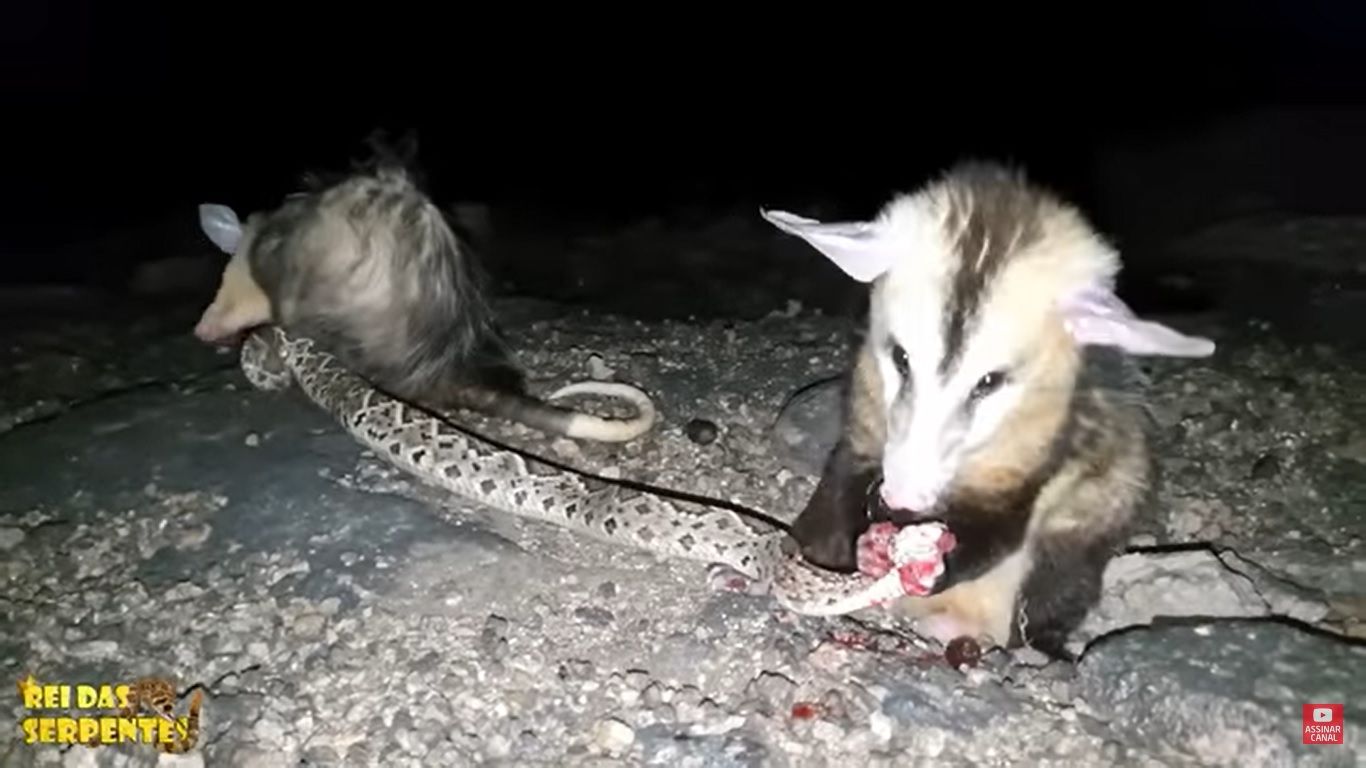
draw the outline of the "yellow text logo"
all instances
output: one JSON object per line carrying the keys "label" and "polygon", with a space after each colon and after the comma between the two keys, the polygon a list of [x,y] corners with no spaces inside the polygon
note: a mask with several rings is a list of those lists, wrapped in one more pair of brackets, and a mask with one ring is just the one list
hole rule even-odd
{"label": "yellow text logo", "polygon": [[[202,693],[195,691],[189,716],[174,717],[172,713],[176,699],[174,686],[164,680],[150,677],[131,684],[40,684],[31,674],[17,683],[22,704],[31,714],[20,722],[25,744],[79,744],[91,746],[131,743],[151,744],[166,752],[181,752],[187,750],[197,737],[198,713]],[[71,710],[107,711],[84,715],[72,715]],[[109,714],[107,710],[117,710],[117,714]]]}

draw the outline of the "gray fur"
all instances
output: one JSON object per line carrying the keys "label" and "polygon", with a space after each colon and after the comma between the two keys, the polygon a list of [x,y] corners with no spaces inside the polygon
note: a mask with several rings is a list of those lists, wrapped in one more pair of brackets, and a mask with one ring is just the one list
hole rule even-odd
{"label": "gray fur", "polygon": [[[397,396],[445,406],[459,387],[474,384],[520,389],[521,379],[498,337],[493,314],[482,292],[483,276],[469,247],[458,238],[443,214],[416,185],[404,167],[383,163],[326,187],[289,198],[277,210],[254,215],[247,225],[253,234],[247,255],[253,276],[267,294],[280,324],[324,344],[350,367]],[[329,232],[347,238],[351,247],[337,247],[336,238],[318,239]]]}
{"label": "gray fur", "polygon": [[[230,262],[220,294],[201,321],[203,337],[243,330],[242,325],[272,321],[284,330],[313,340],[373,386],[404,401],[440,411],[463,408],[517,421],[536,429],[570,437],[615,442],[633,440],[653,427],[657,412],[648,395],[625,382],[577,382],[550,395],[550,399],[585,394],[625,398],[638,412],[632,419],[607,419],[548,403],[527,393],[523,376],[500,338],[491,307],[484,296],[485,280],[471,241],[488,242],[487,211],[472,206],[458,207],[448,216],[431,202],[407,166],[416,148],[411,143],[403,152],[392,152],[377,143],[375,158],[345,176],[307,178],[310,189],[287,198],[278,208],[249,217],[236,249],[237,271]],[[258,293],[236,282],[253,282],[265,296],[242,301],[239,314],[234,315],[234,293]]]}

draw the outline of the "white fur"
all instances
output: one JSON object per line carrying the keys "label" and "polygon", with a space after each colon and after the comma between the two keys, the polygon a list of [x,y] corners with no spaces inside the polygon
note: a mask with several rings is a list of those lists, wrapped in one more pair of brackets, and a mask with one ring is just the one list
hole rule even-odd
{"label": "white fur", "polygon": [[224,205],[204,204],[199,207],[201,228],[211,241],[229,256],[215,298],[202,314],[193,332],[201,341],[220,344],[230,342],[234,335],[245,329],[268,322],[272,316],[271,302],[252,276],[246,255],[254,233],[249,226],[244,227],[233,210]]}
{"label": "white fur", "polygon": [[[942,332],[948,292],[959,265],[953,246],[959,234],[946,225],[953,205],[972,205],[949,178],[913,194],[896,196],[872,221],[825,223],[780,211],[763,211],[762,216],[783,231],[802,238],[853,279],[872,284],[870,331],[887,410],[887,439],[883,454],[883,498],[891,508],[927,513],[941,500],[967,456],[990,441],[1024,395],[1021,386],[1008,383],[977,403],[970,422],[960,416],[973,388],[988,372],[1016,367],[1050,324],[1062,323],[1077,344],[1113,345],[1133,354],[1205,356],[1213,353],[1215,344],[1135,317],[1112,292],[1119,256],[1072,208],[1054,204],[1043,218],[1043,235],[1028,250],[1016,253],[989,288],[981,324],[965,342],[965,356],[949,381],[941,381],[938,369],[946,349]],[[906,350],[912,382],[906,389],[890,355],[893,341]]]}
{"label": "white fur", "polygon": [[[966,429],[952,417],[973,383],[958,377],[941,386],[937,369],[946,349],[942,335],[942,311],[957,266],[944,256],[951,252],[951,239],[957,234],[944,227],[945,210],[938,198],[927,194],[899,197],[886,207],[877,220],[884,269],[875,283],[870,318],[873,337],[890,342],[876,345],[874,351],[883,383],[887,422],[887,440],[883,454],[882,500],[891,508],[919,512],[931,511],[952,481],[965,447]],[[907,354],[912,385],[906,387],[893,362],[891,341],[900,344]]]}
{"label": "white fur", "polygon": [[228,206],[206,203],[199,206],[199,218],[202,230],[210,240],[226,254],[231,255],[236,253],[242,234],[242,227],[236,212]]}
{"label": "white fur", "polygon": [[886,269],[886,252],[880,248],[881,232],[875,223],[856,222],[852,223],[825,224],[787,212],[761,210],[761,216],[783,231],[802,237],[826,254],[837,267],[861,283],[873,280]]}

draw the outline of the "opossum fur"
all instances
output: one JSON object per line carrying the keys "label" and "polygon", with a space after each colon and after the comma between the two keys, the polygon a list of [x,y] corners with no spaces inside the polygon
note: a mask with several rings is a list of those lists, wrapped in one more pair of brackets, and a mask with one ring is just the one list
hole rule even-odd
{"label": "opossum fur", "polygon": [[[614,442],[632,440],[652,428],[656,412],[650,397],[628,383],[579,382],[551,394],[550,399],[583,393],[626,398],[636,407],[635,419],[610,420],[552,405],[526,393],[524,376],[500,338],[493,314],[483,292],[484,280],[468,237],[463,237],[417,185],[405,166],[384,157],[332,183],[288,197],[277,209],[251,214],[236,239],[219,243],[233,246],[218,292],[196,327],[196,336],[205,341],[227,344],[254,326],[273,323],[314,340],[380,388],[409,401],[436,409],[467,408],[571,437]],[[207,234],[216,237],[208,221],[203,222]]]}
{"label": "opossum fur", "polygon": [[807,560],[845,572],[857,568],[857,541],[873,521],[914,522],[940,519],[954,532],[958,545],[946,558],[946,574],[930,596],[901,600],[892,609],[917,619],[927,634],[943,641],[966,635],[992,646],[1028,645],[1057,657],[1068,657],[1065,643],[1098,600],[1103,569],[1126,539],[1134,516],[1150,499],[1153,477],[1146,409],[1126,384],[1127,354],[1202,357],[1213,353],[1214,344],[1135,317],[1113,292],[1120,258],[1074,207],[1004,165],[973,162],[958,165],[913,194],[896,195],[872,221],[825,223],[783,212],[762,212],[779,229],[802,238],[855,280],[870,284],[869,319],[845,389],[844,428],[816,490],[792,528]]}

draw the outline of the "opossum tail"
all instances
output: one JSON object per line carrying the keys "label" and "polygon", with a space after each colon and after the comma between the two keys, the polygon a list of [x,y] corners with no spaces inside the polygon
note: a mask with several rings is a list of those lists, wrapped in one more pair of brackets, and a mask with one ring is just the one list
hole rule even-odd
{"label": "opossum tail", "polygon": [[[584,381],[570,384],[552,393],[544,401],[526,393],[476,386],[462,386],[454,393],[453,404],[495,417],[511,420],[538,430],[571,438],[608,442],[627,442],[644,434],[652,428],[657,418],[657,410],[651,398],[643,391],[633,385],[617,382]],[[626,419],[610,419],[556,405],[549,401],[576,395],[592,395],[623,399],[632,404],[637,412],[634,417]]]}

